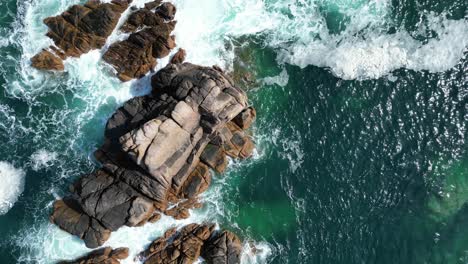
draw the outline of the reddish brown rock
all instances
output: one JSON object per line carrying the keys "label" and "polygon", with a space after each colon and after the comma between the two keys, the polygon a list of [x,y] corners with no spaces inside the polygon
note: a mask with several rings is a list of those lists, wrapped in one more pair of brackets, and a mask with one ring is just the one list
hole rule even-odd
{"label": "reddish brown rock", "polygon": [[173,217],[173,218],[178,220],[182,219],[186,219],[191,216],[190,215],[189,210],[192,209],[201,208],[202,204],[196,199],[192,198],[179,203],[173,207],[165,211],[164,213],[169,216]]}
{"label": "reddish brown rock", "polygon": [[166,19],[173,20],[172,12],[175,12],[175,7],[169,3],[164,3],[152,10],[151,8],[159,2],[154,2],[147,7],[146,7],[133,12],[120,29],[124,32],[131,33],[127,39],[112,44],[104,54],[103,59],[115,69],[119,78],[123,81],[128,81],[135,78],[141,78],[155,67],[157,62],[156,59],[166,57],[170,52],[176,46],[174,37],[170,36],[175,26],[175,21],[171,21],[167,22]]}
{"label": "reddish brown rock", "polygon": [[[56,47],[51,47],[57,57],[64,59],[67,57],[78,57],[92,50],[102,48],[119,21],[121,15],[128,7],[131,0],[114,0],[109,3],[102,3],[96,0],[92,0],[82,5],[75,5],[70,8],[59,16],[46,18],[44,22],[48,27],[47,36],[53,40]],[[60,64],[55,64],[57,67],[42,67],[51,64],[49,62],[53,55],[49,54],[44,57],[45,53],[41,54],[37,54],[34,58],[33,66],[45,70],[63,70]]]}
{"label": "reddish brown rock", "polygon": [[239,238],[231,232],[227,231],[217,231],[213,224],[191,224],[179,230],[173,229],[167,231],[164,235],[153,242],[148,249],[140,254],[140,258],[147,264],[165,264],[180,263],[189,264],[193,263],[199,259],[199,257],[203,257],[206,262],[212,264],[239,264],[242,248],[242,244]]}
{"label": "reddish brown rock", "polygon": [[224,231],[222,232],[218,232],[212,235],[209,240],[205,242],[202,253],[202,257],[205,259],[208,264],[240,264],[240,257],[242,250],[242,243],[238,237],[233,233],[229,231]]}
{"label": "reddish brown rock", "polygon": [[40,70],[57,71],[63,71],[64,69],[64,65],[62,59],[51,52],[47,50],[42,50],[41,52],[34,56],[31,60],[32,66]]}
{"label": "reddish brown rock", "polygon": [[176,54],[172,57],[170,63],[175,64],[180,64],[184,62],[186,58],[186,51],[184,49],[180,48]]}
{"label": "reddish brown rock", "polygon": [[96,0],[92,0],[82,5],[75,5],[59,16],[46,18],[44,22],[49,28],[47,35],[54,41],[55,45],[63,51],[66,56],[77,57],[94,49],[99,49],[103,47],[106,41],[116,26],[122,13],[126,10],[131,1],[123,0],[115,0],[110,3],[102,3]]}
{"label": "reddish brown rock", "polygon": [[129,254],[129,248],[118,248],[114,250],[110,247],[106,247],[93,251],[85,256],[73,261],[62,261],[58,264],[119,264],[121,260],[128,258]]}

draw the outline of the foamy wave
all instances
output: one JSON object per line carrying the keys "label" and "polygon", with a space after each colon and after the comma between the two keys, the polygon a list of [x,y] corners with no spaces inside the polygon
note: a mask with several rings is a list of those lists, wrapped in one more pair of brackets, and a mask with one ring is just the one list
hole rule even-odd
{"label": "foamy wave", "polygon": [[272,248],[269,244],[264,242],[258,243],[246,242],[248,243],[244,243],[241,258],[241,263],[244,264],[260,264],[267,263],[267,261],[272,254]]}
{"label": "foamy wave", "polygon": [[[178,44],[188,50],[188,61],[206,65],[220,64],[227,69],[231,69],[234,55],[232,50],[226,49],[226,43],[230,43],[233,37],[258,34],[265,34],[265,45],[278,50],[278,63],[287,63],[303,67],[310,65],[329,68],[334,75],[344,79],[363,79],[378,78],[400,68],[438,72],[447,70],[455,66],[461,58],[468,45],[468,23],[467,19],[455,20],[446,19],[444,14],[428,14],[426,23],[420,22],[421,32],[436,32],[435,37],[429,37],[427,42],[416,40],[408,31],[400,30],[393,34],[384,33],[392,22],[391,14],[392,8],[390,1],[386,0],[354,1],[344,1],[340,0],[328,1],[311,0],[307,1],[280,1],[240,0],[236,1],[224,0],[215,0],[189,1],[175,0],[178,10],[178,24],[176,30]],[[327,24],[326,15],[340,18],[345,27],[338,30]]]}
{"label": "foamy wave", "polygon": [[8,163],[9,162],[0,161],[0,179],[2,182],[0,185],[0,215],[6,214],[13,206],[17,201],[24,189],[25,173],[22,169],[15,168],[12,164]]}
{"label": "foamy wave", "polygon": [[463,56],[464,51],[468,45],[468,22],[463,20],[455,21],[434,16],[430,18],[429,30],[436,32],[438,38],[433,38],[424,44],[410,36],[409,32],[403,31],[393,34],[381,34],[371,33],[365,37],[343,36],[332,37],[328,42],[314,41],[306,44],[298,43],[288,48],[280,56],[281,61],[297,65],[303,68],[309,65],[313,65],[330,68],[333,74],[344,79],[369,79],[378,78],[389,73],[394,70],[404,68],[415,70],[427,70],[431,72],[442,72],[455,66]]}
{"label": "foamy wave", "polygon": [[50,152],[44,149],[41,149],[32,154],[30,159],[31,161],[31,166],[33,170],[37,171],[43,168],[49,167],[53,161],[54,162],[57,158],[57,153],[55,152]]}

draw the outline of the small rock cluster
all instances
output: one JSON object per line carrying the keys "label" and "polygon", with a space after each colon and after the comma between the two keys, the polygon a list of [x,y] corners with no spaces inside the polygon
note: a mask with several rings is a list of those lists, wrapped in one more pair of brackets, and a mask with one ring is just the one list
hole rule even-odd
{"label": "small rock cluster", "polygon": [[220,231],[214,230],[215,225],[209,224],[191,224],[184,227],[180,230],[172,229],[168,230],[164,235],[153,242],[146,251],[142,252],[140,255],[145,264],[160,264],[183,263],[190,264],[196,262],[201,256],[208,264],[236,264],[240,263],[240,258],[242,250],[242,244],[240,240],[236,235],[229,231]]}
{"label": "small rock cluster", "polygon": [[94,49],[101,49],[105,44],[107,39],[111,34],[116,26],[122,14],[129,6],[131,0],[114,0],[109,3],[102,3],[96,0],[91,0],[83,5],[74,5],[59,16],[46,18],[44,22],[48,27],[48,31],[47,36],[53,40],[55,45],[45,49],[31,59],[32,66],[41,70],[51,70],[64,71],[63,60],[69,57],[78,57]]}

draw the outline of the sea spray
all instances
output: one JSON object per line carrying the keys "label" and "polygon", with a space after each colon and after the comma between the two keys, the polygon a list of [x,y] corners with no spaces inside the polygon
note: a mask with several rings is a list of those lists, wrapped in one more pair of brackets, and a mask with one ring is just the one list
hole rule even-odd
{"label": "sea spray", "polygon": [[[237,37],[249,35],[264,35],[264,44],[278,51],[278,63],[287,63],[303,67],[310,65],[328,68],[335,75],[344,79],[371,79],[378,78],[400,68],[438,72],[452,68],[461,59],[468,44],[468,21],[447,19],[448,14],[427,13],[425,20],[420,23],[421,32],[436,32],[426,43],[413,37],[414,33],[403,29],[397,29],[395,33],[387,33],[394,25],[390,1],[264,1],[252,0],[230,1],[225,0],[219,1],[204,0],[193,3],[189,1],[174,1],[180,10],[177,15],[178,25],[175,31],[179,45],[187,49],[189,61],[205,65],[220,64],[228,69],[232,69],[233,51],[226,48],[226,43],[230,43]],[[330,16],[342,16],[343,29],[336,32],[327,22]]]}
{"label": "sea spray", "polygon": [[24,189],[25,179],[25,172],[21,169],[16,168],[11,164],[4,161],[0,161],[0,178],[1,182],[0,187],[0,215],[6,214],[14,205],[17,201]]}

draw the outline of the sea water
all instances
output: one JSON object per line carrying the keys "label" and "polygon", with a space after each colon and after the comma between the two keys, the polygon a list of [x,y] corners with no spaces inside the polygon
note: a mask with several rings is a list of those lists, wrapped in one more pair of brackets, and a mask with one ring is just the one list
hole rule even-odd
{"label": "sea water", "polygon": [[[246,161],[231,161],[227,174],[216,176],[210,189],[203,195],[204,207],[193,211],[189,219],[176,221],[168,217],[139,228],[123,228],[113,233],[106,246],[130,246],[131,257],[123,263],[138,263],[134,256],[167,229],[195,222],[211,221],[240,235],[245,240],[242,263],[468,263],[467,218],[467,187],[468,59],[468,19],[466,1],[404,0],[400,1],[380,0],[173,0],[178,9],[175,34],[178,45],[188,51],[187,61],[207,66],[218,65],[229,71],[245,70],[252,73],[255,80],[245,86],[258,113],[258,120],[252,129],[257,147],[254,158]],[[118,107],[128,99],[149,92],[149,77],[122,84],[113,74],[113,70],[100,59],[103,51],[93,51],[78,58],[66,60],[64,73],[44,73],[31,68],[29,58],[52,43],[45,35],[47,29],[41,20],[61,13],[71,5],[85,2],[76,0],[0,1],[0,155],[0,263],[53,263],[59,260],[75,258],[89,251],[80,240],[60,230],[48,221],[53,201],[67,194],[67,186],[83,174],[88,173],[99,166],[91,154],[103,141],[103,132],[106,121]],[[116,30],[108,40],[104,50],[113,42],[126,37]],[[139,8],[147,1],[137,0],[132,3]],[[166,59],[159,62],[157,70],[167,63]]]}

